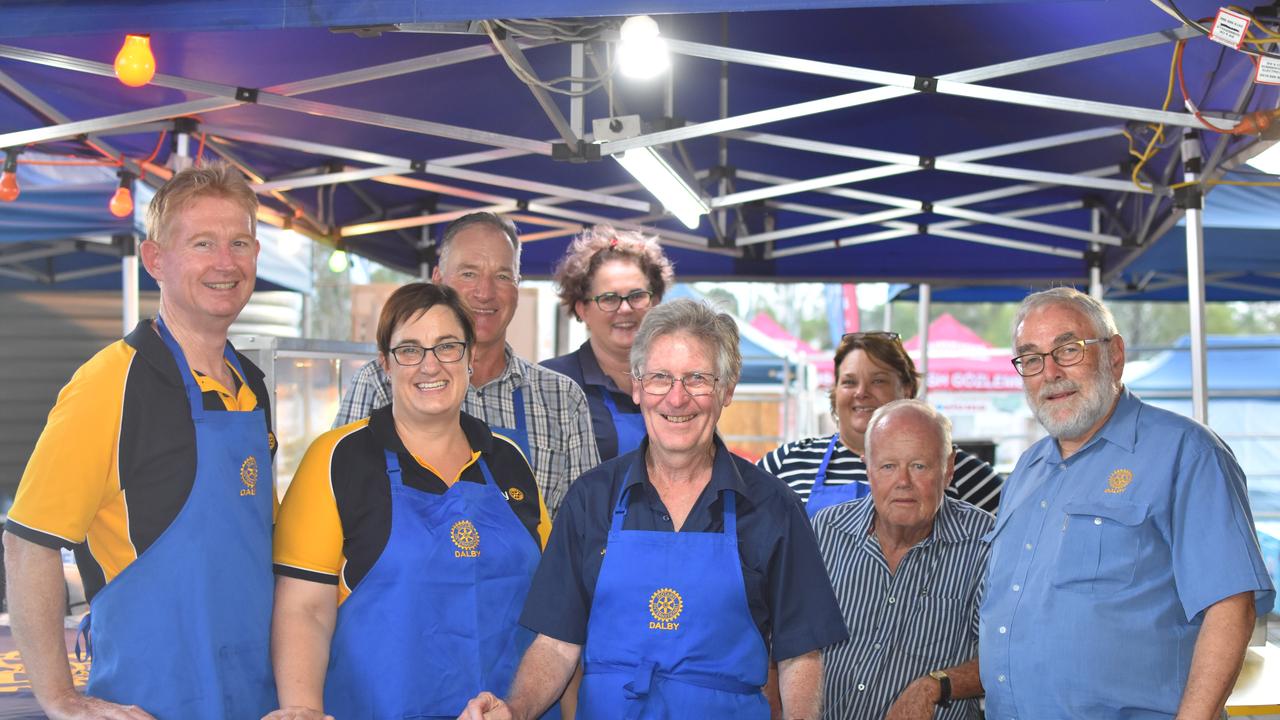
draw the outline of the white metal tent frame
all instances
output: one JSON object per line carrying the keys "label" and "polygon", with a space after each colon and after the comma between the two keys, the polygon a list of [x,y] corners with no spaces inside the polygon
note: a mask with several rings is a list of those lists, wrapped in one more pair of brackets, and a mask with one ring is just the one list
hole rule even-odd
{"label": "white metal tent frame", "polygon": [[[212,150],[245,171],[260,193],[287,207],[288,213],[264,208],[262,220],[331,242],[367,234],[423,227],[481,209],[504,213],[548,230],[525,235],[526,242],[576,233],[585,225],[601,222],[658,233],[665,244],[742,258],[751,246],[765,243],[764,258],[783,257],[912,236],[923,229],[908,218],[929,211],[952,219],[927,226],[927,233],[964,242],[1082,260],[1102,245],[1123,246],[1117,230],[1119,205],[1133,201],[1143,207],[1141,227],[1121,229],[1139,240],[1136,258],[1146,240],[1163,235],[1184,213],[1167,205],[1169,179],[1182,163],[1170,162],[1162,182],[1147,190],[1119,177],[1115,166],[1077,173],[1006,166],[989,161],[1119,135],[1127,120],[1187,129],[1190,139],[1181,145],[1184,161],[1200,152],[1191,130],[1201,125],[1193,114],[993,87],[982,83],[999,78],[1170,43],[1199,35],[1194,28],[1182,27],[930,77],[924,77],[681,40],[668,40],[672,52],[705,59],[871,84],[867,89],[730,116],[722,108],[721,117],[597,145],[600,156],[707,136],[877,163],[870,167],[819,177],[797,179],[738,167],[735,176],[764,186],[737,192],[726,179],[709,204],[717,212],[764,200],[775,208],[814,216],[812,224],[737,236],[732,248],[698,235],[645,225],[664,216],[660,205],[625,195],[638,189],[634,184],[581,189],[474,169],[483,163],[524,155],[553,156],[557,140],[572,150],[590,143],[582,97],[571,98],[568,118],[538,86],[529,86],[559,136],[554,140],[533,139],[304,99],[308,93],[464,63],[504,53],[529,67],[523,52],[542,45],[562,46],[573,74],[580,75],[586,58],[584,44],[506,40],[252,90],[161,73],[151,83],[201,96],[194,100],[82,120],[71,120],[29,87],[0,71],[0,86],[47,120],[46,126],[0,134],[0,148],[82,139],[101,153],[132,163],[104,139],[109,135],[173,127],[183,149],[189,140],[188,116],[250,104],[475,144],[483,150],[423,160],[206,123],[201,125]],[[1115,125],[929,157],[761,132],[759,126],[928,92],[1100,117],[1116,121]],[[288,195],[300,189],[367,182],[388,183],[449,197],[458,204],[413,217],[363,221],[330,228]],[[1053,185],[1119,193],[1120,200],[1108,215],[1108,233],[1097,219],[1090,231],[1031,219],[1066,210],[1087,210],[1084,200],[1027,206],[999,213],[976,211],[969,206],[996,199],[1015,198]],[[1001,188],[933,201],[859,190],[852,186],[878,178],[924,171],[960,173],[1015,181]],[[1205,414],[1203,229],[1198,208],[1185,209],[1197,418]],[[317,156],[321,167],[288,177],[266,178],[236,154],[234,143],[280,148]],[[0,44],[1,57],[115,79],[110,64]],[[805,193],[821,193],[885,206],[884,210],[858,214],[791,200]],[[977,224],[1013,228],[1080,243],[1077,248],[1031,242],[966,229]],[[772,241],[869,225],[880,228],[873,233],[776,249]],[[1197,172],[1186,174],[1185,180],[1212,180],[1222,175],[1228,142],[1221,142]],[[572,201],[635,214],[620,218],[562,207]],[[1096,293],[1123,269],[1124,263],[1093,276]],[[713,231],[723,239],[726,213],[713,213]],[[490,193],[450,184],[449,180],[494,187]],[[529,201],[501,191],[516,190],[540,195]],[[1216,119],[1227,128],[1241,118],[1239,114]],[[337,157],[345,166],[331,169],[323,163]],[[164,177],[163,167],[136,167]],[[370,201],[371,218],[386,215]],[[430,241],[401,235],[422,247]],[[1240,111],[1248,97],[1241,91]]]}

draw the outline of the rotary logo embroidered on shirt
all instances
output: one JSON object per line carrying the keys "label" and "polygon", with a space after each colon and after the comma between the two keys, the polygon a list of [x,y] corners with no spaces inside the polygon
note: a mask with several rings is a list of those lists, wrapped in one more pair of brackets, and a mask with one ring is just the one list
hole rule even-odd
{"label": "rotary logo embroidered on shirt", "polygon": [[1127,469],[1116,469],[1110,475],[1108,481],[1108,487],[1104,492],[1111,494],[1119,494],[1125,491],[1133,479],[1133,472]]}

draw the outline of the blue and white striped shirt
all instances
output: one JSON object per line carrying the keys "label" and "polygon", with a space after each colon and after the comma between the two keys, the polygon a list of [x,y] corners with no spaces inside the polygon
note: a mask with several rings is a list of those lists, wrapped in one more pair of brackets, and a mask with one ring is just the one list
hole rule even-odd
{"label": "blue and white striped shirt", "polygon": [[[929,672],[962,664],[978,656],[978,608],[989,547],[979,539],[993,528],[994,517],[971,504],[947,497],[938,510],[931,535],[909,550],[892,574],[872,528],[875,515],[872,496],[822,509],[812,520],[819,548],[849,632],[849,640],[823,649],[823,715],[824,720],[881,718],[908,683]],[[966,720],[980,717],[978,699],[956,701],[947,709],[939,708],[935,716],[940,720]]]}

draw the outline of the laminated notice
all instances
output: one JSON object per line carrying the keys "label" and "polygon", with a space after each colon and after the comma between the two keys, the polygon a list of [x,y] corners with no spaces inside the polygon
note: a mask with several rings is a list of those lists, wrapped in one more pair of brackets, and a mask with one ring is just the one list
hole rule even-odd
{"label": "laminated notice", "polygon": [[1259,56],[1255,76],[1255,82],[1260,84],[1275,85],[1280,85],[1280,59],[1264,56]]}
{"label": "laminated notice", "polygon": [[1210,39],[1238,50],[1243,45],[1250,20],[1248,16],[1226,8],[1220,8],[1211,28]]}

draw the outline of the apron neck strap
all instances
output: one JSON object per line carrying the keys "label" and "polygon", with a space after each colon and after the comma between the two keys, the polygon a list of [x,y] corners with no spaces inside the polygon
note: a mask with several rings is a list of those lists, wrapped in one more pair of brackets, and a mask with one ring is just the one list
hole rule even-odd
{"label": "apron neck strap", "polygon": [[[172,354],[177,364],[181,380],[187,392],[193,415],[203,412],[202,392],[196,382],[191,368],[183,351],[160,314],[156,314],[155,325],[161,338]],[[244,373],[238,359],[228,343],[224,343],[223,355],[225,360],[240,377],[242,381],[246,382]]]}
{"label": "apron neck strap", "polygon": [[[736,491],[727,488],[719,492],[722,501],[724,534],[732,538],[737,538],[736,509]],[[623,480],[623,487],[613,511],[610,532],[618,532],[622,530],[624,520],[627,513],[628,501],[631,489],[636,486],[628,484],[631,472],[629,468]]]}
{"label": "apron neck strap", "polygon": [[399,487],[403,485],[402,478],[402,473],[397,454],[390,450],[384,448],[385,461],[387,474],[392,487]]}
{"label": "apron neck strap", "polygon": [[517,386],[512,394],[513,405],[515,416],[515,429],[521,432],[526,432],[525,406],[522,387]]}

